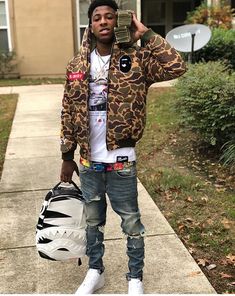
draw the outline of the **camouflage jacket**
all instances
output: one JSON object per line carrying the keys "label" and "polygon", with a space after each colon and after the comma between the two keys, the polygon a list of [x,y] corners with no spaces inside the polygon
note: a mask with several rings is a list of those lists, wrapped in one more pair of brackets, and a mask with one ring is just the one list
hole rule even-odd
{"label": "camouflage jacket", "polygon": [[[115,43],[113,44],[110,63],[108,81],[107,116],[107,128],[106,137],[107,149],[112,150],[123,147],[134,147],[137,141],[142,137],[145,125],[146,117],[146,98],[148,89],[151,84],[155,82],[173,79],[182,75],[185,71],[185,65],[177,51],[168,44],[164,38],[149,29],[144,35],[142,39],[145,47],[139,47],[135,45],[125,48]],[[84,158],[89,160],[90,156],[89,133],[89,111],[88,107],[89,91],[90,55],[91,51],[95,48],[95,43],[88,28],[84,35],[80,53],[71,60],[67,67],[66,80],[62,105],[61,120],[61,146],[62,158],[65,160],[73,159],[75,150],[78,144],[80,147],[80,155]],[[129,62],[129,68],[125,69],[122,64],[124,60]]]}

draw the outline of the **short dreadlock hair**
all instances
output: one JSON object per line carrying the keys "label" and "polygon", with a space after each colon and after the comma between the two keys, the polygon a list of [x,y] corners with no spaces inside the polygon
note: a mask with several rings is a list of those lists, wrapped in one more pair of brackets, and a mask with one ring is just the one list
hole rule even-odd
{"label": "short dreadlock hair", "polygon": [[92,14],[95,9],[100,6],[108,6],[112,8],[116,11],[117,11],[119,7],[118,7],[117,3],[113,0],[93,0],[90,5],[88,10],[88,14],[89,24],[91,24],[91,20]]}

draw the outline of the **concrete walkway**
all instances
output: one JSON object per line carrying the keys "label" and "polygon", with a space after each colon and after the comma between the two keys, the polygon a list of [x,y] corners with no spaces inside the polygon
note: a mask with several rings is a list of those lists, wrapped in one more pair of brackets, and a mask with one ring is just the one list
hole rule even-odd
{"label": "concrete walkway", "polygon": [[[0,88],[0,93],[20,93],[19,98],[5,159],[4,168],[0,185],[0,293],[11,294],[73,294],[83,279],[87,268],[87,259],[85,258],[81,267],[78,267],[76,261],[64,262],[56,262],[48,261],[39,257],[35,248],[35,227],[42,202],[48,190],[59,181],[59,177],[61,162],[59,147],[60,112],[63,89],[62,85],[45,85],[41,86],[15,87],[11,88]],[[215,292],[209,282],[152,200],[143,186],[139,182],[139,200],[142,218],[147,230],[146,245],[146,257],[144,273],[145,294],[210,294]],[[127,258],[125,252],[125,241],[120,229],[120,220],[109,207],[105,239],[106,251],[104,259],[106,268],[106,286],[98,292],[104,294],[127,294],[127,284],[124,276],[127,270]]]}

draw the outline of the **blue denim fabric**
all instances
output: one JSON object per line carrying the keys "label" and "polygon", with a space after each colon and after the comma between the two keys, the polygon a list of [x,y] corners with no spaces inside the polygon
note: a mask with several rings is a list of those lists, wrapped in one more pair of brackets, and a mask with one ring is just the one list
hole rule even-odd
{"label": "blue denim fabric", "polygon": [[121,226],[123,231],[127,236],[127,254],[129,258],[129,264],[128,262],[129,271],[127,274],[127,278],[138,278],[142,279],[144,263],[144,240],[143,235],[145,231],[144,227],[140,219],[140,215],[137,198],[138,194],[137,189],[137,184],[136,165],[134,164],[129,168],[117,171],[105,172],[95,172],[80,164],[79,170],[80,174],[81,187],[86,203],[87,225],[87,255],[89,258],[89,268],[99,269],[102,273],[104,269],[102,258],[104,253],[104,226],[106,223],[106,211],[107,207],[106,198],[106,192],[109,198],[112,208],[121,218]]}

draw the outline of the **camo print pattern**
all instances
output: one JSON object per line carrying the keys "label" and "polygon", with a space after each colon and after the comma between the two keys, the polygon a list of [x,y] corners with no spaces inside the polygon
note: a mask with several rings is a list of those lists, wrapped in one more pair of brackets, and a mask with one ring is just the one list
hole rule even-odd
{"label": "camo print pattern", "polygon": [[[158,81],[168,80],[179,77],[185,72],[185,66],[179,54],[160,36],[156,34],[152,34],[150,39],[146,43],[144,48],[134,46],[127,48],[121,48],[116,44],[113,45],[112,53],[109,72],[109,82],[107,106],[107,136],[106,140],[108,150],[112,150],[123,147],[134,147],[137,141],[141,139],[144,130],[146,119],[146,98],[148,89],[151,84]],[[89,138],[89,115],[88,106],[89,92],[90,52],[94,47],[88,29],[84,35],[80,53],[68,64],[61,116],[61,149],[62,153],[66,153],[75,150],[78,144],[80,147],[80,153],[82,157],[89,160],[90,155]],[[124,55],[128,55],[132,63],[131,69],[126,73],[120,71],[119,64],[120,58]],[[74,79],[70,74],[76,74],[80,72],[78,79]]]}

